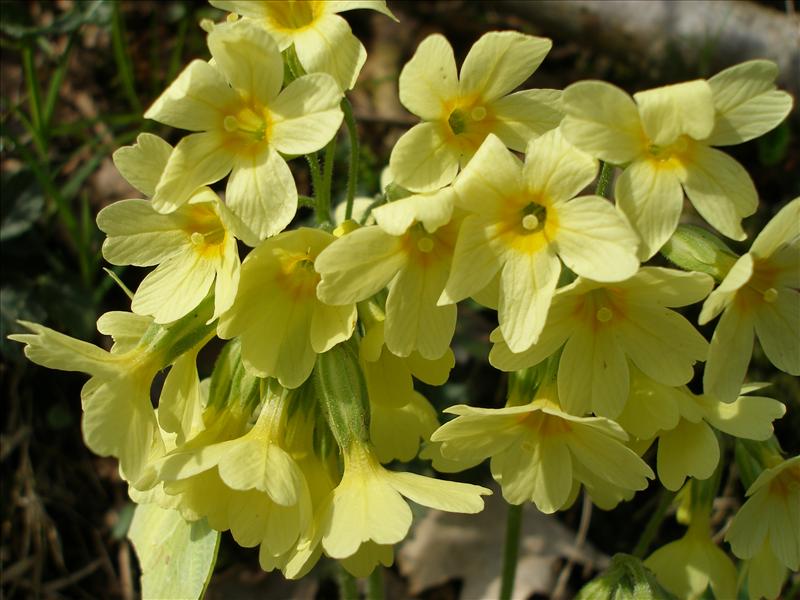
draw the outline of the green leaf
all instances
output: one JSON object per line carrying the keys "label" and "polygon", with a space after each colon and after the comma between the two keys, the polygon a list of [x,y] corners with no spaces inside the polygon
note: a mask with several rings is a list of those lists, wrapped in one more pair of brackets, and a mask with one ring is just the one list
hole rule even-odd
{"label": "green leaf", "polygon": [[10,175],[4,173],[2,177],[2,187],[4,192],[0,204],[0,241],[7,241],[28,231],[40,216],[44,207],[44,200],[41,189],[32,173],[28,170],[22,169]]}
{"label": "green leaf", "polygon": [[188,522],[183,519],[178,511],[163,509],[155,504],[144,504],[137,506],[128,535],[133,544],[141,566],[141,593],[143,600],[154,599],[197,599],[203,596],[213,571],[219,545],[220,533],[209,528],[206,520]]}

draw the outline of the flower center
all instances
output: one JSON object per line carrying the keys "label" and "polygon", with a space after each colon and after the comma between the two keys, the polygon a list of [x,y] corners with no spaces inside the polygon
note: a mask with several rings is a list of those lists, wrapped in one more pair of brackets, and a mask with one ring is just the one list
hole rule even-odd
{"label": "flower center", "polygon": [[603,306],[596,311],[596,317],[599,322],[605,323],[611,320],[613,316],[613,312],[607,307]]}
{"label": "flower center", "polygon": [[522,209],[522,215],[521,224],[524,230],[532,233],[537,232],[543,229],[545,225],[547,216],[547,211],[545,207],[535,202],[531,202]]}
{"label": "flower center", "polygon": [[772,303],[776,301],[778,297],[778,292],[775,288],[771,287],[763,293],[763,297],[764,301],[768,303]]}
{"label": "flower center", "polygon": [[290,0],[278,2],[273,1],[264,3],[268,14],[268,18],[276,28],[283,30],[296,30],[305,28],[314,23],[320,12],[319,2],[312,0]]}
{"label": "flower center", "polygon": [[671,144],[660,146],[652,143],[647,146],[647,151],[656,161],[667,161],[684,153],[688,150],[689,144],[685,136],[681,136]]}
{"label": "flower center", "polygon": [[267,111],[262,109],[257,111],[250,108],[243,108],[239,112],[225,116],[223,120],[223,126],[226,132],[236,135],[237,134],[251,141],[258,142],[266,141],[269,127],[269,120],[267,116]]}
{"label": "flower center", "polygon": [[450,128],[455,135],[458,135],[462,133],[466,130],[466,118],[463,112],[459,109],[454,109],[450,114],[448,118],[448,124]]}
{"label": "flower center", "polygon": [[434,247],[434,243],[432,239],[426,236],[427,237],[421,237],[417,242],[417,247],[420,251],[424,253],[428,253],[432,251]]}

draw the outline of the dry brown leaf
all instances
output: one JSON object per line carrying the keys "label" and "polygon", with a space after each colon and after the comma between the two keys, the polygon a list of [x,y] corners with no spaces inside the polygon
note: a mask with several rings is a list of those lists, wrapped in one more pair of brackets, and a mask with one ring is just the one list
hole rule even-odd
{"label": "dry brown leaf", "polygon": [[[461,598],[468,600],[481,600],[497,598],[499,594],[507,511],[507,505],[496,488],[493,495],[488,498],[484,511],[476,515],[455,514],[432,510],[419,520],[411,537],[402,546],[397,555],[399,569],[409,580],[410,593],[415,595],[426,589],[456,579],[463,579]],[[572,558],[575,564],[598,570],[608,566],[609,557],[586,543],[576,549],[574,542],[576,535],[554,516],[541,513],[530,503],[524,509],[519,558],[513,596],[514,600],[523,600],[535,593],[549,595],[555,585],[560,566],[564,559]]]}

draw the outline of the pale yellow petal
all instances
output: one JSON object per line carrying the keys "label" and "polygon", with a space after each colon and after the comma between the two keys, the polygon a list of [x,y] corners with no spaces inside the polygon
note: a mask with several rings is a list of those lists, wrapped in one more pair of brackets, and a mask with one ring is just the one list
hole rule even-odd
{"label": "pale yellow petal", "polygon": [[675,491],[681,487],[686,477],[694,477],[701,480],[706,479],[711,476],[719,461],[720,454],[718,442],[711,428],[704,422],[692,423],[683,419],[680,424],[672,430],[662,433],[659,439],[657,466],[659,478],[667,489]]}
{"label": "pale yellow petal", "polygon": [[407,498],[420,505],[445,511],[472,514],[479,512],[484,508],[484,502],[481,496],[491,494],[491,491],[483,487],[464,483],[436,479],[409,472],[394,472],[386,471],[386,477],[393,488]]}
{"label": "pale yellow petal", "polygon": [[687,383],[694,375],[693,363],[706,359],[708,344],[703,336],[680,314],[667,308],[647,305],[628,306],[627,318],[618,322],[619,341],[626,353],[641,371],[653,379],[667,385],[677,386]]}
{"label": "pale yellow petal", "polygon": [[622,164],[633,160],[645,150],[645,138],[637,107],[632,98],[621,89],[602,81],[585,81],[570,85],[563,91],[562,100],[565,116],[560,126],[562,132],[570,143],[602,160],[616,164]]}
{"label": "pale yellow petal", "polygon": [[750,600],[759,600],[764,597],[773,600],[779,598],[781,590],[788,574],[786,569],[775,557],[768,544],[764,543],[761,550],[751,559],[747,566],[747,587]]}
{"label": "pale yellow petal", "polygon": [[222,255],[215,265],[216,277],[214,291],[214,299],[215,305],[213,318],[217,318],[231,307],[235,299],[240,276],[241,266],[236,239],[232,235],[228,235],[224,243]]}
{"label": "pale yellow petal", "polygon": [[714,332],[709,348],[703,379],[703,386],[706,394],[712,394],[723,402],[732,402],[737,398],[753,351],[754,326],[752,317],[730,306],[723,314]]}
{"label": "pale yellow petal", "polygon": [[754,256],[748,253],[741,256],[733,266],[718,287],[710,293],[702,308],[698,321],[702,325],[706,324],[732,303],[738,290],[744,286],[752,277],[754,270]]}
{"label": "pale yellow petal", "polygon": [[222,74],[213,66],[203,60],[194,60],[186,67],[145,113],[144,117],[178,128],[193,131],[202,131],[221,127],[225,111],[239,101],[236,92],[229,87]]}
{"label": "pale yellow petal", "polygon": [[678,176],[674,171],[661,167],[653,161],[636,161],[623,171],[615,186],[617,204],[640,237],[639,258],[645,260],[653,256],[669,238],[677,227],[683,205],[683,193]]}
{"label": "pale yellow petal", "polygon": [[265,151],[237,157],[226,188],[225,206],[228,210],[223,213],[223,218],[236,237],[251,246],[255,246],[262,240],[281,232],[293,219],[297,209],[297,191],[292,174],[286,162],[278,153],[271,149]]}
{"label": "pale yellow petal", "polygon": [[772,256],[778,249],[787,244],[800,244],[800,196],[787,203],[769,222],[761,231],[753,242],[749,252],[758,258],[765,259]]}
{"label": "pale yellow petal", "polygon": [[800,291],[780,287],[776,298],[771,302],[764,302],[755,312],[755,330],[762,348],[772,364],[783,371],[796,376],[800,375]]}
{"label": "pale yellow petal", "polygon": [[661,384],[645,376],[635,368],[631,368],[630,393],[623,411],[616,419],[619,425],[629,434],[641,440],[650,440],[661,430],[670,430],[677,426],[680,418],[679,409],[679,395],[683,393],[677,388]]}
{"label": "pale yellow petal", "polygon": [[401,103],[411,112],[425,120],[433,120],[447,118],[444,106],[446,102],[455,98],[458,93],[458,80],[453,49],[445,37],[439,34],[434,34],[429,36],[420,44],[411,60],[402,69],[399,79],[399,95]]}
{"label": "pale yellow petal", "polygon": [[198,188],[215,182],[226,176],[234,166],[234,155],[226,148],[224,136],[218,130],[189,135],[182,138],[171,154],[152,199],[152,205],[158,211],[164,213],[172,212],[185,203]]}
{"label": "pale yellow petal", "polygon": [[386,305],[385,342],[390,351],[399,356],[407,356],[413,351],[417,351],[425,358],[433,360],[440,357],[447,351],[455,329],[457,311],[455,305],[437,306],[437,301],[441,294],[448,276],[449,266],[448,261],[439,260],[426,265],[420,265],[411,260],[399,273],[397,278],[391,283]]}
{"label": "pale yellow petal", "polygon": [[542,62],[552,46],[552,40],[511,31],[493,31],[485,34],[473,45],[466,57],[460,71],[459,91],[462,96],[476,95],[489,102],[507,94],[526,81]]}
{"label": "pale yellow petal", "polygon": [[205,427],[202,417],[203,407],[200,392],[200,383],[196,364],[198,348],[180,356],[172,366],[164,382],[158,405],[158,421],[161,428],[168,432],[177,434],[176,443],[181,444],[186,440],[191,438]]}
{"label": "pale yellow petal", "polygon": [[629,382],[628,364],[621,346],[611,331],[593,331],[586,327],[577,327],[565,345],[558,371],[558,387],[560,401],[564,411],[577,416],[581,416],[590,411],[600,416],[616,418],[622,411],[628,396]]}
{"label": "pale yellow petal", "polygon": [[339,106],[342,96],[341,92],[333,79],[325,73],[315,73],[297,78],[285,88],[269,107],[272,122],[269,134],[269,140],[277,150],[285,154],[306,154],[320,149],[328,143],[335,134],[343,120],[343,114]]}
{"label": "pale yellow petal", "polygon": [[490,134],[477,151],[454,185],[457,206],[471,212],[487,216],[496,215],[508,201],[509,198],[524,194],[525,188],[522,175],[524,166],[505,146],[499,138]]}
{"label": "pale yellow petal", "polygon": [[624,490],[641,490],[647,487],[647,479],[655,477],[652,470],[642,459],[620,441],[592,426],[580,426],[574,428],[574,434],[567,438],[570,450],[576,462],[581,463],[585,469],[598,475],[611,484]]}
{"label": "pale yellow petal", "polygon": [[792,97],[784,91],[776,90],[774,82],[778,72],[777,64],[767,60],[751,60],[726,69],[708,80],[711,87],[716,111],[714,128],[706,143],[715,146],[739,144],[760,136],[777,126],[789,113],[793,105]]}
{"label": "pale yellow petal", "polygon": [[339,306],[328,306],[321,303],[317,303],[314,310],[311,323],[310,336],[312,347],[317,354],[325,352],[337,344],[350,338],[353,332],[357,318],[356,308],[354,304]]}
{"label": "pale yellow petal", "polygon": [[172,151],[172,146],[158,136],[147,133],[142,133],[137,136],[135,145],[121,147],[114,152],[112,156],[115,167],[128,182],[147,197],[152,196]]}
{"label": "pale yellow petal", "polygon": [[148,200],[122,200],[113,203],[101,210],[97,216],[97,225],[108,236],[102,246],[103,257],[110,263],[120,265],[153,266],[182,251],[189,240],[187,232],[182,229],[180,217],[174,213],[166,215],[157,212]]}
{"label": "pale yellow petal", "polygon": [[208,36],[207,43],[216,64],[234,89],[239,91],[242,96],[249,98],[262,105],[268,105],[277,96],[282,84],[284,71],[282,57],[275,42],[266,30],[248,19],[241,19],[234,22],[217,24]]}
{"label": "pale yellow petal", "polygon": [[614,286],[625,290],[628,298],[636,303],[647,304],[652,304],[669,307],[681,307],[696,303],[706,298],[714,284],[713,278],[705,273],[695,272],[686,272],[674,269],[647,266],[640,269],[632,279],[618,283]]}
{"label": "pale yellow petal", "polygon": [[785,405],[777,400],[765,397],[753,396],[742,396],[732,403],[727,403],[711,398],[705,411],[705,419],[717,429],[723,432],[736,437],[763,441],[768,439],[773,433],[773,421],[783,416],[786,411]]}
{"label": "pale yellow petal", "polygon": [[426,194],[414,195],[388,203],[373,210],[372,213],[377,223],[386,233],[396,236],[403,235],[414,222],[421,222],[430,234],[451,221],[455,200],[455,192],[451,186],[432,194]]}
{"label": "pale yellow petal", "polygon": [[551,246],[532,253],[508,252],[501,276],[501,290],[498,309],[498,317],[503,336],[512,352],[521,352],[527,349],[537,341],[543,328],[560,273],[561,264]]}
{"label": "pale yellow petal", "polygon": [[758,194],[748,173],[738,162],[723,152],[701,144],[693,144],[690,156],[685,163],[685,174],[682,178],[682,183],[687,195],[699,214],[722,234],[738,241],[747,238],[741,226],[741,220],[755,212],[758,202]]}
{"label": "pale yellow petal", "polygon": [[596,178],[599,163],[588,154],[569,144],[558,129],[554,129],[531,141],[527,147],[523,175],[524,183],[529,193],[534,197],[540,197],[546,200],[548,205],[573,198]]}
{"label": "pale yellow petal", "polygon": [[729,542],[733,553],[740,558],[747,559],[752,558],[761,548],[767,536],[769,522],[766,517],[768,505],[768,493],[754,494],[744,503],[734,516],[729,528],[725,535],[725,539]]}
{"label": "pale yellow petal", "polygon": [[393,149],[390,158],[390,168],[395,176],[395,183],[412,191],[420,192],[433,191],[451,183],[458,172],[460,151],[456,146],[452,145],[444,131],[444,124],[437,122],[424,122],[413,127],[398,140]]}
{"label": "pale yellow petal", "polygon": [[405,264],[407,259],[401,249],[400,238],[389,235],[376,225],[358,229],[338,239],[320,253],[315,262],[315,269],[321,274],[322,278],[317,290],[318,297],[324,302],[330,304],[348,304],[366,299],[383,289]]}
{"label": "pale yellow petal", "polygon": [[627,279],[634,275],[639,267],[639,260],[637,256],[638,238],[626,221],[608,201],[598,196],[585,196],[559,205],[554,209],[558,216],[558,224],[555,235],[554,243],[556,251],[565,264],[576,274],[599,282],[618,281]]}
{"label": "pale yellow petal", "polygon": [[185,251],[166,260],[144,278],[134,295],[131,308],[136,314],[152,315],[156,323],[169,323],[187,314],[199,304],[208,293],[214,281],[215,272],[213,263],[189,247]]}
{"label": "pale yellow petal", "polygon": [[326,73],[332,76],[341,90],[351,89],[355,84],[367,55],[363,45],[352,33],[349,25],[343,18],[332,13],[318,18],[313,25],[297,32],[294,36],[294,45],[299,60],[307,73]]}
{"label": "pale yellow petal", "polygon": [[491,103],[490,108],[495,120],[491,130],[508,147],[519,152],[524,152],[530,140],[558,126],[563,116],[561,105],[561,91],[550,89],[531,89],[512,93]]}
{"label": "pale yellow petal", "polygon": [[491,223],[485,221],[478,216],[468,216],[462,223],[454,251],[450,274],[438,303],[443,304],[455,303],[486,287],[500,270],[503,264],[504,252],[497,238],[496,227]]}
{"label": "pale yellow petal", "polygon": [[711,88],[706,80],[694,80],[653,89],[633,94],[638,105],[644,131],[652,143],[661,146],[671,144],[681,135],[687,135],[697,140],[705,139],[712,131],[714,124],[714,107]]}
{"label": "pale yellow petal", "polygon": [[394,560],[394,550],[392,545],[381,545],[368,541],[361,544],[358,550],[355,554],[339,560],[339,564],[356,578],[367,578],[379,564],[385,567],[391,567]]}
{"label": "pale yellow petal", "polygon": [[[489,361],[495,368],[505,371],[513,371],[533,366],[540,363],[561,347],[572,333],[573,327],[573,316],[571,312],[572,304],[561,302],[558,294],[556,294],[547,316],[547,320],[536,343],[526,350],[519,353],[512,352],[504,341],[497,341],[490,352]],[[499,328],[495,331],[499,332]]]}

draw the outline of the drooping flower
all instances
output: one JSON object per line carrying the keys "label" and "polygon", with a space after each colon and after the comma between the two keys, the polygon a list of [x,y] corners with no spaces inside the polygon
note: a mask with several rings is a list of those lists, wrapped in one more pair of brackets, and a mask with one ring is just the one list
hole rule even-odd
{"label": "drooping flower", "polygon": [[778,368],[793,375],[800,375],[800,254],[800,198],[796,198],[780,210],[754,240],[749,252],[740,257],[717,288],[708,296],[700,315],[699,322],[703,325],[722,313],[712,338],[704,378],[704,388],[725,401],[730,401],[735,397],[745,377],[756,334],[768,359]]}
{"label": "drooping flower", "polygon": [[458,416],[442,426],[433,435],[431,440],[441,444],[440,450],[444,457],[471,463],[490,457],[493,477],[501,484],[504,498],[513,505],[531,501],[543,512],[552,513],[569,505],[574,498],[578,485],[583,484],[594,500],[605,508],[612,507],[628,494],[646,487],[648,478],[654,477],[652,470],[631,450],[625,446],[626,434],[616,423],[601,417],[577,417],[566,413],[559,407],[556,385],[549,383],[540,388],[530,403],[497,409],[476,408],[464,405],[450,407],[444,411]]}
{"label": "drooping flower", "polygon": [[667,544],[658,549],[646,559],[644,564],[655,573],[660,583],[679,598],[690,600],[698,600],[710,584],[715,598],[735,598],[737,575],[736,569],[731,559],[712,541],[708,516],[694,515],[685,535],[678,540]]}
{"label": "drooping flower", "polygon": [[522,352],[536,342],[544,325],[561,270],[561,260],[576,273],[606,282],[626,280],[635,273],[639,265],[636,255],[636,236],[610,203],[598,196],[574,197],[595,178],[598,163],[588,155],[569,145],[556,129],[533,141],[528,147],[524,165],[494,135],[490,135],[454,185],[458,205],[472,213],[464,219],[456,244],[450,275],[439,303],[453,303],[484,289],[500,273],[498,316],[503,336],[512,351]]}
{"label": "drooping flower", "polygon": [[639,92],[632,98],[615,86],[599,81],[578,82],[564,89],[563,99],[565,116],[560,128],[568,140],[591,155],[614,164],[627,165],[616,185],[617,203],[641,238],[640,257],[643,261],[652,256],[675,231],[682,208],[684,191],[700,214],[719,231],[730,238],[741,240],[745,238],[740,221],[755,212],[758,200],[755,188],[745,169],[728,155],[711,147],[740,143],[761,135],[778,125],[791,109],[792,99],[787,93],[773,89],[777,67],[769,61],[751,61],[722,72],[708,81],[698,80]]}
{"label": "drooping flower", "polygon": [[366,51],[363,45],[352,33],[347,21],[336,13],[356,9],[371,9],[396,19],[383,0],[365,1],[295,0],[209,0],[212,6],[249,18],[268,31],[278,44],[278,48],[282,51],[293,45],[301,64],[307,73],[326,73],[332,76],[343,90],[352,88],[366,59]]}
{"label": "drooping flower", "polygon": [[[145,277],[134,295],[131,308],[135,313],[153,316],[156,323],[168,323],[185,315],[199,304],[214,286],[214,318],[229,308],[233,301],[238,283],[240,264],[236,240],[223,222],[221,201],[209,187],[201,187],[194,192],[186,203],[169,214],[158,213],[149,201],[133,199],[118,201],[101,210],[97,217],[98,227],[108,236],[103,245],[103,256],[115,265],[159,266]],[[173,148],[156,135],[144,133],[138,136],[136,144],[116,150],[114,160],[121,174],[146,196],[152,196]]]}
{"label": "drooping flower", "polygon": [[276,377],[285,388],[296,388],[306,380],[313,369],[316,356],[351,336],[356,323],[356,308],[353,303],[331,306],[318,301],[316,291],[321,276],[315,271],[315,263],[320,253],[336,238],[320,229],[301,228],[283,233],[264,241],[247,256],[243,263],[239,288],[233,305],[219,320],[218,335],[225,339],[240,337],[242,345],[242,360],[249,370],[261,377]]}
{"label": "drooping flower", "polygon": [[168,213],[185,204],[198,188],[217,181],[231,173],[226,189],[225,206],[229,209],[224,219],[236,236],[251,246],[285,228],[295,215],[297,204],[297,190],[290,170],[281,154],[298,155],[316,151],[328,142],[341,124],[343,114],[339,106],[342,94],[334,80],[328,74],[316,73],[300,77],[281,90],[284,70],[281,54],[272,37],[263,29],[247,19],[215,26],[207,38],[214,64],[199,60],[192,61],[144,115],[171,126],[196,132],[183,138],[171,154],[153,195],[152,202],[157,211]]}
{"label": "drooping flower", "polygon": [[152,462],[164,453],[164,445],[150,398],[150,388],[155,375],[178,358],[176,351],[182,353],[196,346],[202,346],[213,334],[213,327],[206,324],[211,313],[207,300],[205,306],[168,326],[153,324],[151,318],[134,315],[127,318],[118,313],[102,318],[98,324],[99,328],[120,337],[120,346],[109,352],[91,344],[70,337],[35,323],[19,322],[32,333],[11,335],[9,339],[26,344],[25,355],[33,362],[52,369],[83,372],[92,375],[81,391],[83,435],[86,445],[99,456],[113,456],[119,458],[121,475],[133,485],[145,489],[155,484],[150,467]]}
{"label": "drooping flower", "polygon": [[785,414],[785,404],[771,398],[746,394],[756,388],[745,388],[737,400],[731,403],[722,402],[711,394],[695,395],[685,387],[667,387],[632,368],[631,396],[618,420],[620,426],[641,442],[642,451],[654,441],[658,440],[657,469],[659,478],[666,489],[678,491],[688,476],[703,480],[711,477],[720,460],[720,448],[715,429],[739,438],[764,441],[773,434],[772,422]]}
{"label": "drooping flower", "polygon": [[415,390],[412,376],[430,385],[442,385],[446,381],[455,361],[453,353],[450,349],[440,358],[434,361],[426,360],[416,352],[404,358],[392,354],[384,343],[384,322],[375,303],[371,302],[360,311],[366,331],[359,348],[359,356],[367,388],[370,407],[369,431],[375,452],[381,463],[386,463],[392,460],[411,461],[417,454],[421,440],[429,440],[432,433],[439,426],[436,411],[427,399]]}
{"label": "drooping flower", "polygon": [[322,278],[316,294],[326,304],[341,305],[366,300],[388,285],[389,290],[385,306],[385,344],[394,355],[405,357],[416,351],[425,359],[436,360],[446,353],[455,330],[456,306],[438,306],[437,302],[447,280],[460,221],[458,217],[452,218],[454,200],[452,187],[434,193],[411,196],[373,210],[377,225],[360,228],[339,238],[322,252],[314,264]]}
{"label": "drooping flower", "polygon": [[563,346],[558,372],[559,394],[564,411],[580,416],[590,411],[600,416],[616,418],[623,409],[629,394],[629,359],[639,369],[660,383],[670,386],[682,385],[692,380],[694,362],[705,360],[708,343],[683,316],[671,309],[700,301],[710,290],[714,280],[708,275],[654,267],[643,267],[632,277],[624,281],[604,284],[581,278],[556,292],[547,320],[538,341],[526,351],[515,354],[499,329],[493,335],[494,346],[490,354],[490,361],[497,368],[512,371],[537,365]]}
{"label": "drooping flower", "polygon": [[262,551],[278,556],[287,551],[305,530],[312,516],[309,493],[303,473],[286,449],[285,433],[290,394],[273,381],[267,383],[262,406],[255,424],[247,430],[248,411],[233,408],[247,409],[247,403],[241,401],[238,407],[228,406],[225,415],[217,414],[213,425],[186,443],[176,448],[158,462],[158,475],[165,483],[166,493],[183,495],[183,503],[197,512],[199,516],[207,517],[214,528],[222,530],[230,529],[239,544],[246,547],[262,544]]}
{"label": "drooping flower", "polygon": [[321,543],[326,553],[333,558],[342,559],[352,556],[365,544],[393,545],[405,538],[411,525],[412,513],[404,497],[424,506],[446,511],[473,514],[483,509],[482,495],[491,494],[490,490],[479,486],[435,479],[412,473],[394,472],[384,469],[368,445],[354,441],[349,448],[343,449],[344,472],[341,480],[320,510]]}
{"label": "drooping flower", "polygon": [[780,594],[781,586],[786,576],[786,569],[796,572],[800,567],[800,456],[795,456],[764,470],[747,490],[748,499],[735,516],[725,536],[736,556],[748,560],[748,586],[751,599],[762,597],[775,598]]}
{"label": "drooping flower", "polygon": [[464,167],[489,134],[495,134],[508,148],[523,152],[531,139],[557,126],[561,118],[559,90],[525,90],[510,94],[534,72],[552,46],[551,40],[510,31],[485,33],[471,48],[458,75],[452,47],[442,35],[434,34],[425,39],[400,74],[399,87],[400,100],[406,108],[424,120],[400,137],[392,152],[389,163],[397,184],[414,191],[431,191],[447,185],[453,181],[460,167]]}

